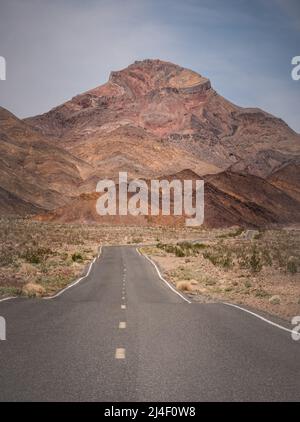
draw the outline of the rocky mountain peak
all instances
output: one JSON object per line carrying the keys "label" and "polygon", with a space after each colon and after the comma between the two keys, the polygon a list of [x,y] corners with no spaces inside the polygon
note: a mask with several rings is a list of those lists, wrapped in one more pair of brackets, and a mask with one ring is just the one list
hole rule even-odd
{"label": "rocky mountain peak", "polygon": [[210,89],[211,85],[209,80],[195,72],[172,63],[155,59],[153,60],[147,59],[142,61],[136,61],[131,65],[120,71],[111,72],[109,79],[109,82],[123,88],[124,92],[133,95],[144,95],[152,91],[165,90],[171,90],[189,93],[203,91]]}
{"label": "rocky mountain peak", "polygon": [[[21,121],[5,110],[0,108],[0,201],[0,214],[13,211],[22,215],[30,211],[36,213],[41,208],[54,211],[42,218],[63,221],[102,221],[96,214],[95,186],[100,179],[109,178],[116,180],[119,171],[127,171],[129,178],[151,179],[159,177],[193,179],[202,176],[206,182],[206,224],[213,227],[236,224],[258,226],[299,222],[299,179],[294,175],[299,173],[299,146],[300,136],[294,132],[281,120],[259,109],[238,107],[211,89],[210,81],[196,72],[166,61],[148,59],[136,62],[124,69],[112,72],[107,83],[80,94],[45,114]],[[172,220],[162,224],[174,224]],[[6,206],[7,201],[13,206]]]}

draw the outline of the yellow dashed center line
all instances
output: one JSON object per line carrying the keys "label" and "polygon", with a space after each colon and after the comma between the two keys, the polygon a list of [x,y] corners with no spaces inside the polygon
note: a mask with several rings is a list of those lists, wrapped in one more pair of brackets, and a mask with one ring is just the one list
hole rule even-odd
{"label": "yellow dashed center line", "polygon": [[126,353],[126,352],[125,348],[117,348],[115,354],[115,358],[118,359],[125,359]]}

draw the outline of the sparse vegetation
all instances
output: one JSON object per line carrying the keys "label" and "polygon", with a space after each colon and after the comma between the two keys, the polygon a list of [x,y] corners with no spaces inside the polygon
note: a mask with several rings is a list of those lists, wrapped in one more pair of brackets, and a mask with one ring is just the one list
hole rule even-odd
{"label": "sparse vegetation", "polygon": [[244,284],[247,289],[251,288],[252,287],[252,283],[248,280],[246,280]]}
{"label": "sparse vegetation", "polygon": [[199,235],[199,230],[146,227],[106,227],[98,225],[64,224],[40,222],[32,221],[28,219],[8,218],[0,218],[0,296],[17,295],[49,295],[64,287],[83,273],[85,267],[97,253],[100,244],[133,244],[145,242],[153,243],[159,239],[163,242],[176,241],[180,239],[191,238]]}
{"label": "sparse vegetation", "polygon": [[[297,281],[300,259],[300,235],[299,230],[262,230],[254,236],[239,236],[241,230],[228,231],[218,231],[203,243],[183,242],[159,244],[154,248],[145,251],[153,256],[165,270],[165,275],[176,285],[181,282],[188,283],[196,282],[196,286],[191,283],[194,301],[197,293],[200,300],[207,300],[208,297],[214,300],[223,299],[245,304],[286,317],[300,313],[300,285]],[[164,250],[164,254],[158,252]],[[189,289],[185,293],[190,294]]]}
{"label": "sparse vegetation", "polygon": [[213,265],[217,265],[223,267],[224,269],[228,269],[232,267],[233,265],[232,256],[230,251],[220,248],[216,248],[215,250],[210,250],[204,253],[203,252],[203,257],[209,260]]}
{"label": "sparse vegetation", "polygon": [[19,256],[22,258],[27,262],[33,264],[39,264],[45,260],[53,253],[50,248],[46,247],[33,247],[35,248],[30,248],[25,250],[23,254]]}
{"label": "sparse vegetation", "polygon": [[197,256],[200,252],[200,251],[206,248],[206,245],[201,243],[194,243],[186,241],[181,241],[183,242],[179,242],[175,245],[173,244],[169,244],[157,243],[157,248],[159,248],[167,252],[168,253],[173,253],[178,257]]}
{"label": "sparse vegetation", "polygon": [[162,227],[106,227],[94,225],[71,225],[48,223],[42,223],[19,219],[0,219],[0,296],[21,295],[47,295],[55,293],[82,274],[85,267],[97,253],[99,245],[112,244],[134,244],[138,243],[151,244],[141,248],[142,252],[152,256],[165,271],[165,276],[175,284],[185,282],[180,288],[188,294],[193,294],[194,300],[224,300],[242,303],[284,316],[296,315],[300,313],[300,284],[298,280],[300,257],[300,238],[298,230],[266,230],[257,238],[247,239],[247,236],[228,236],[228,233],[237,233],[237,230],[178,229]]}
{"label": "sparse vegetation", "polygon": [[259,230],[258,233],[257,232],[254,236],[254,240],[257,240],[262,239],[264,232],[264,230]]}
{"label": "sparse vegetation", "polygon": [[184,257],[185,255],[184,251],[179,247],[175,247],[175,255],[178,257]]}
{"label": "sparse vegetation", "polygon": [[97,252],[98,243],[96,235],[91,228],[79,226],[66,226],[58,224],[42,223],[19,219],[0,219],[0,230],[5,236],[1,237],[0,250],[0,295],[18,295],[37,296],[50,294],[63,287],[81,274],[85,266]]}
{"label": "sparse vegetation", "polygon": [[266,291],[263,289],[257,289],[255,292],[255,296],[261,298],[271,297],[270,296],[270,294]]}
{"label": "sparse vegetation", "polygon": [[143,238],[141,237],[136,237],[132,239],[131,243],[135,244],[139,244],[143,242]]}
{"label": "sparse vegetation", "polygon": [[250,267],[252,272],[257,272],[261,271],[262,267],[262,263],[260,257],[260,256],[255,246],[252,250],[252,253],[249,260]]}
{"label": "sparse vegetation", "polygon": [[217,238],[221,239],[234,238],[239,236],[244,232],[244,228],[240,227],[236,229],[236,230],[218,235]]}
{"label": "sparse vegetation", "polygon": [[298,270],[297,259],[294,257],[289,257],[289,258],[286,265],[287,267],[287,271],[292,274],[296,274]]}

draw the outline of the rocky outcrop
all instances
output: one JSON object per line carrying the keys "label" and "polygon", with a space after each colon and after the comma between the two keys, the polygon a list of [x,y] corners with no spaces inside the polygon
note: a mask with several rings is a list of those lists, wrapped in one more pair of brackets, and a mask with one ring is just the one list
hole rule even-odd
{"label": "rocky outcrop", "polygon": [[[166,146],[172,144],[186,153],[192,153],[195,158],[223,170],[235,164],[238,172],[243,171],[243,166],[250,168],[253,173],[267,178],[275,168],[270,161],[263,171],[259,168],[262,156],[268,150],[271,155],[282,154],[281,162],[298,157],[300,137],[281,120],[259,109],[241,108],[231,103],[216,93],[208,79],[194,72],[171,63],[158,60],[145,60],[136,62],[123,70],[112,72],[107,83],[78,96],[45,114],[26,121],[48,135],[59,137],[61,145],[76,155],[76,146],[84,141],[88,147],[90,139],[99,140],[113,130],[128,125],[139,128],[159,139],[170,141]],[[175,162],[172,170],[177,170]]]}
{"label": "rocky outcrop", "polygon": [[[90,170],[90,166],[63,149],[59,148],[56,144],[45,139],[40,133],[4,109],[0,107],[0,185],[3,201],[5,192],[6,202],[12,203],[14,197],[18,209],[22,208],[27,213],[31,207],[34,212],[36,208],[52,209],[69,201],[72,196],[76,196],[80,184]],[[0,209],[2,214],[7,212],[4,203]]]}

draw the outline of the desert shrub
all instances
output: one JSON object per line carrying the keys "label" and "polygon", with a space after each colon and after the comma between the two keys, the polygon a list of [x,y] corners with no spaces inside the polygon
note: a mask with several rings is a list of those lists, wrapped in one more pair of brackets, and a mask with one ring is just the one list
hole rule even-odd
{"label": "desert shrub", "polygon": [[266,249],[262,249],[262,259],[264,264],[270,266],[272,265],[272,258],[269,251]]}
{"label": "desert shrub", "polygon": [[81,253],[76,252],[74,253],[73,253],[71,257],[73,262],[83,261],[83,257]]}
{"label": "desert shrub", "polygon": [[248,258],[246,255],[242,257],[238,260],[238,262],[240,269],[245,269],[249,268],[249,265]]}
{"label": "desert shrub", "polygon": [[135,237],[132,239],[132,243],[137,244],[138,244],[143,242],[143,238],[139,237]]}
{"label": "desert shrub", "polygon": [[298,269],[297,266],[296,260],[292,258],[291,256],[288,260],[286,267],[287,271],[288,272],[292,274],[296,274]]}
{"label": "desert shrub", "polygon": [[258,240],[262,238],[263,236],[264,231],[263,230],[259,230],[259,232],[255,234],[253,238],[254,240]]}
{"label": "desert shrub", "polygon": [[222,239],[231,238],[236,237],[240,235],[244,232],[244,229],[241,227],[240,227],[235,230],[235,231],[227,233],[222,234],[217,236],[217,238]]}
{"label": "desert shrub", "polygon": [[210,286],[216,285],[217,284],[217,280],[214,278],[210,277],[206,277],[204,283],[205,281],[205,285]]}
{"label": "desert shrub", "polygon": [[175,253],[176,251],[176,247],[173,245],[165,245],[164,250],[168,253]]}
{"label": "desert shrub", "polygon": [[244,232],[244,228],[240,227],[238,228],[234,231],[234,232],[229,235],[229,237],[236,237],[240,235]]}
{"label": "desert shrub", "polygon": [[260,257],[258,252],[256,248],[254,246],[249,262],[251,271],[254,272],[260,272],[262,268],[262,265]]}
{"label": "desert shrub", "polygon": [[231,253],[226,249],[224,250],[219,248],[214,251],[206,251],[202,254],[204,258],[209,260],[212,264],[216,266],[217,265],[224,268],[224,269],[228,269],[232,267],[233,265],[233,261]]}
{"label": "desert shrub", "polygon": [[274,248],[273,254],[274,258],[278,263],[279,267],[284,268],[286,265],[286,259],[282,250],[278,247],[276,248]]}
{"label": "desert shrub", "polygon": [[252,283],[248,280],[246,280],[244,284],[247,289],[252,287]]}
{"label": "desert shrub", "polygon": [[15,254],[14,250],[13,250],[10,248],[5,248],[0,251],[0,266],[4,266],[3,267],[11,265],[14,261],[16,257]]}
{"label": "desert shrub", "polygon": [[275,295],[271,297],[270,296],[269,302],[274,305],[279,305],[281,302],[281,300],[279,295]]}
{"label": "desert shrub", "polygon": [[204,249],[208,246],[202,243],[196,243],[194,244],[193,245],[193,249],[198,250]]}
{"label": "desert shrub", "polygon": [[232,259],[231,254],[227,253],[225,255],[220,258],[219,262],[222,267],[226,269],[228,269],[232,267],[233,266],[233,262]]}
{"label": "desert shrub", "polygon": [[189,242],[180,242],[173,246],[172,244],[171,248],[167,248],[172,252],[170,253],[174,253],[176,257],[190,256],[191,254],[190,246]]}
{"label": "desert shrub", "polygon": [[20,257],[24,259],[27,262],[33,264],[39,264],[46,259],[49,255],[53,254],[52,250],[49,248],[43,247],[39,247],[37,248],[29,248],[24,251],[21,255]]}
{"label": "desert shrub", "polygon": [[191,249],[193,245],[191,242],[185,241],[181,241],[183,242],[178,242],[177,245],[184,249]]}
{"label": "desert shrub", "polygon": [[184,257],[185,255],[184,251],[179,247],[176,247],[175,251],[175,255],[178,257]]}
{"label": "desert shrub", "polygon": [[257,291],[256,289],[255,295],[256,297],[261,298],[265,298],[270,296],[270,294],[266,291],[262,289],[258,289]]}
{"label": "desert shrub", "polygon": [[217,265],[218,259],[217,261],[217,256],[211,252],[209,251],[207,251],[203,253],[203,256],[204,258],[209,260],[213,265]]}
{"label": "desert shrub", "polygon": [[0,286],[0,295],[10,295],[14,296],[17,295],[21,295],[22,293],[22,289],[18,287],[12,286]]}
{"label": "desert shrub", "polygon": [[180,281],[176,283],[176,288],[181,291],[193,291],[193,287],[192,283],[185,281]]}
{"label": "desert shrub", "polygon": [[206,245],[200,243],[196,243],[194,244],[190,242],[184,241],[180,242],[179,241],[176,245],[170,244],[164,244],[160,242],[156,243],[156,247],[160,249],[163,249],[165,252],[174,254],[179,257],[190,256],[194,256],[198,255],[200,250],[206,248]]}

